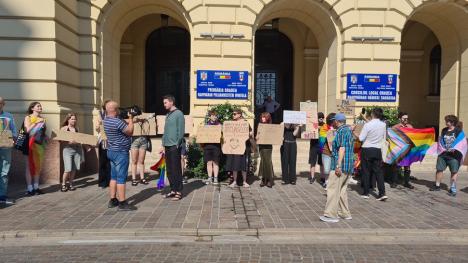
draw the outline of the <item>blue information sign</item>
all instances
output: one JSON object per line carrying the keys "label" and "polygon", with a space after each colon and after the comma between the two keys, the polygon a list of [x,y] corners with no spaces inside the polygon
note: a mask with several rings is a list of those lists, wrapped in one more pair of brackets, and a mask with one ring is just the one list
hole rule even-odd
{"label": "blue information sign", "polygon": [[369,102],[396,102],[396,98],[397,74],[359,74],[347,73],[347,98],[352,99],[356,101]]}
{"label": "blue information sign", "polygon": [[197,98],[202,99],[237,99],[248,100],[248,71],[224,71],[202,70],[197,70]]}

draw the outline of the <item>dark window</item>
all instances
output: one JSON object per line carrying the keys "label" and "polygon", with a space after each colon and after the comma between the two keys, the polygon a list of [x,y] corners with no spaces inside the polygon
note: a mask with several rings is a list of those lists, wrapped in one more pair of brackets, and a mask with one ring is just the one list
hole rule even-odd
{"label": "dark window", "polygon": [[438,45],[432,49],[430,56],[430,67],[429,78],[430,76],[429,83],[429,95],[432,96],[440,96],[441,80],[441,47],[442,46]]}
{"label": "dark window", "polygon": [[166,112],[163,106],[162,99],[163,95],[171,94],[175,97],[177,107],[185,113],[183,114],[188,114],[190,109],[190,47],[190,36],[187,30],[177,27],[162,27],[152,32],[147,39],[146,48],[146,103],[145,112],[154,112],[157,114],[165,114]]}

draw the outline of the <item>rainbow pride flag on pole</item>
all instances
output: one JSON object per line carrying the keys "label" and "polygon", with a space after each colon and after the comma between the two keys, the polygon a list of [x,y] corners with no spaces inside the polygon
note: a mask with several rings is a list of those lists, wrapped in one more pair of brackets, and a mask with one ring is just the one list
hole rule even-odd
{"label": "rainbow pride flag on pole", "polygon": [[409,166],[415,162],[422,162],[429,148],[434,144],[435,138],[435,132],[434,128],[417,129],[411,128],[399,128],[399,130],[405,134],[411,141],[413,147],[410,150],[402,159],[398,164],[400,166]]}
{"label": "rainbow pride flag on pole", "polygon": [[150,167],[150,169],[154,171],[158,171],[159,169],[160,177],[157,182],[157,189],[161,189],[165,187],[165,178],[166,172],[165,174],[166,168],[165,154],[163,153],[162,152],[160,160],[157,163]]}
{"label": "rainbow pride flag on pole", "polygon": [[320,151],[322,152],[326,142],[327,137],[327,133],[330,129],[330,127],[326,124],[324,124],[320,127],[319,132],[319,143]]}

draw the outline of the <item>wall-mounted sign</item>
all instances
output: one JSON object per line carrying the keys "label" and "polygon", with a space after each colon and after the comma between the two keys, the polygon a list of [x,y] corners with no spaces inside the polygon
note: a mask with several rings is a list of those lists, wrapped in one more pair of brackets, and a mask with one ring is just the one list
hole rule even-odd
{"label": "wall-mounted sign", "polygon": [[202,70],[197,70],[197,99],[235,99],[248,100],[248,71],[224,71]]}
{"label": "wall-mounted sign", "polygon": [[397,74],[361,74],[347,73],[347,98],[352,99],[357,101],[368,102],[396,102]]}

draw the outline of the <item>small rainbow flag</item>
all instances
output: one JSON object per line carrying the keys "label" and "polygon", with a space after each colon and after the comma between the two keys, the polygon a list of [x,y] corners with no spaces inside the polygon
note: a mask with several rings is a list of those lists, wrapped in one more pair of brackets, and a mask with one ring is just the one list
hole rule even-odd
{"label": "small rainbow flag", "polygon": [[434,128],[417,129],[411,128],[399,128],[399,130],[407,136],[410,140],[413,146],[407,154],[403,158],[398,164],[400,166],[409,166],[415,162],[421,162],[424,158],[428,150],[435,141],[435,132]]}
{"label": "small rainbow flag", "polygon": [[165,187],[165,175],[166,165],[165,156],[163,152],[160,159],[157,163],[150,167],[151,170],[156,171],[159,169],[160,177],[158,181],[157,182],[157,189],[161,189]]}
{"label": "small rainbow flag", "polygon": [[320,127],[319,132],[319,143],[320,151],[322,152],[326,143],[327,136],[327,132],[331,129],[330,128],[327,124],[324,124]]}

